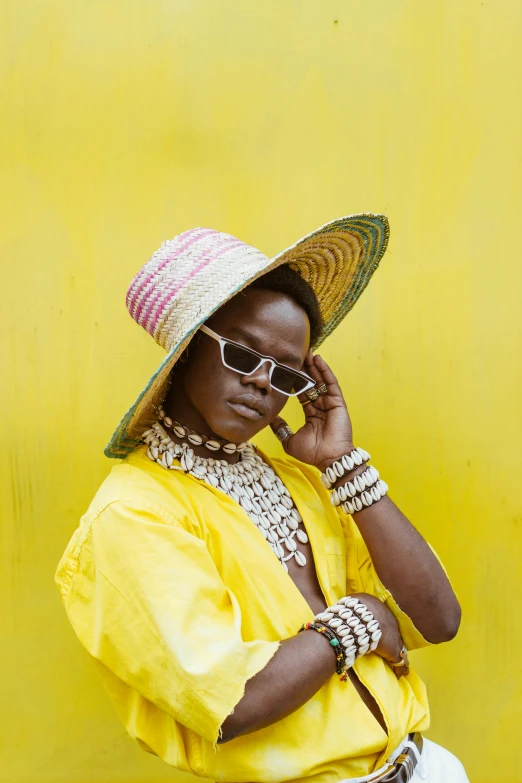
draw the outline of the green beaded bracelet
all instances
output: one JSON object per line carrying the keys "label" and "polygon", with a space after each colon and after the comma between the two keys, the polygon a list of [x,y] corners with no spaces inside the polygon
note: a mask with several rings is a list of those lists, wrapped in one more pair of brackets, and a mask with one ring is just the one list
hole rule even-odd
{"label": "green beaded bracelet", "polygon": [[347,677],[345,666],[346,657],[344,649],[339,638],[333,629],[323,623],[317,622],[308,622],[303,624],[299,630],[299,632],[306,630],[314,630],[323,635],[328,639],[330,645],[333,647],[336,654],[337,666],[336,673],[341,676],[341,681],[346,681]]}

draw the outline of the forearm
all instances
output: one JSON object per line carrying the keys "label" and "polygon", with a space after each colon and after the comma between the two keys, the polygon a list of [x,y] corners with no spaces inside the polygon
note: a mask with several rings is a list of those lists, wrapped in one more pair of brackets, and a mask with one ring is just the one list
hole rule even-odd
{"label": "forearm", "polygon": [[[352,515],[367,546],[375,569],[381,581],[392,594],[399,607],[409,616],[414,624],[427,640],[433,643],[447,641],[455,636],[460,622],[460,607],[443,569],[429,546],[420,534],[389,497],[385,496],[379,501]],[[347,477],[343,477],[335,486],[341,485],[366,468],[364,464]]]}
{"label": "forearm", "polygon": [[[428,545],[389,498],[385,498],[352,515],[366,543],[376,570],[382,582],[390,591],[398,604],[411,618],[418,629],[429,642],[447,641],[455,635],[460,621],[460,607],[442,568]],[[285,452],[305,463],[312,464],[322,472],[334,462],[353,451],[353,431],[345,400],[334,374],[322,357],[308,352],[304,367],[316,385],[315,393],[307,399],[307,393],[299,396],[306,420],[304,425],[295,433],[289,432],[285,421],[279,416],[272,419],[271,426],[276,433],[286,424],[285,433],[282,442]],[[362,466],[335,481],[336,488],[367,467]]]}
{"label": "forearm", "polygon": [[222,737],[218,742],[226,742],[238,736],[258,730],[284,718],[300,707],[315,694],[336,670],[336,659],[333,649],[322,635],[311,631],[306,631],[284,641],[266,667],[247,682],[244,695],[231,714],[222,725]]}
{"label": "forearm", "polygon": [[385,496],[378,502],[352,515],[366,543],[376,571],[381,581],[392,594],[396,602],[427,640],[433,643],[448,641],[456,635],[459,626],[461,613],[459,604],[443,569],[427,543],[389,497]]}

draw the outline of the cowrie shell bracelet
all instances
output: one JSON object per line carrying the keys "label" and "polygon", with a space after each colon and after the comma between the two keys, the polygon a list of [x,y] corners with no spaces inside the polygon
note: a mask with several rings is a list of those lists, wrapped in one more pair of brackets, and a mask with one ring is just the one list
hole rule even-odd
{"label": "cowrie shell bracelet", "polygon": [[375,650],[382,636],[382,632],[378,622],[365,604],[357,598],[350,596],[345,596],[332,606],[314,617],[314,622],[323,624],[334,631],[344,649],[345,658],[343,667],[345,672],[352,667],[356,659],[367,653]]}
{"label": "cowrie shell bracelet", "polygon": [[[368,466],[366,470],[356,476],[350,481],[345,483],[332,491],[330,499],[334,506],[340,506],[345,513],[352,514],[372,505],[387,494],[389,487],[380,477],[379,471],[372,466]],[[339,460],[334,461],[321,475],[321,481],[326,488],[331,489],[339,479],[343,477],[355,468],[371,459],[370,454],[357,446],[349,455],[345,455]]]}
{"label": "cowrie shell bracelet", "polygon": [[342,477],[364,462],[368,462],[371,458],[370,454],[360,447],[356,447],[350,454],[346,455],[335,461],[329,466],[325,470],[321,475],[321,480],[324,486],[329,489]]}

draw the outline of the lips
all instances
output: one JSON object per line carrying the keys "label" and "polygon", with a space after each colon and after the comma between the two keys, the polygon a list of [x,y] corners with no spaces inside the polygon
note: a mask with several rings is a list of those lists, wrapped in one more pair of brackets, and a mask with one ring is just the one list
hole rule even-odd
{"label": "lips", "polygon": [[247,418],[254,419],[254,420],[262,418],[265,413],[265,408],[259,399],[251,395],[241,395],[229,401],[230,405],[241,415]]}

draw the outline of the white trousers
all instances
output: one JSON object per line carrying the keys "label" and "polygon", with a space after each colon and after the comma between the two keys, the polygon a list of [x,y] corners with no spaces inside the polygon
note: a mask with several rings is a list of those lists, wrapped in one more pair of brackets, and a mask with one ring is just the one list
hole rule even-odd
{"label": "white trousers", "polygon": [[468,777],[462,764],[451,752],[439,745],[423,737],[423,750],[421,756],[421,762],[416,767],[410,783],[469,783]]}
{"label": "white trousers", "polygon": [[[423,747],[421,756],[415,768],[414,774],[409,783],[470,783],[461,762],[450,752],[441,746],[423,737]],[[363,777],[346,779],[339,783],[365,783],[373,778],[379,771],[384,772],[383,768]],[[403,742],[390,757],[390,762],[399,755],[403,747]]]}

